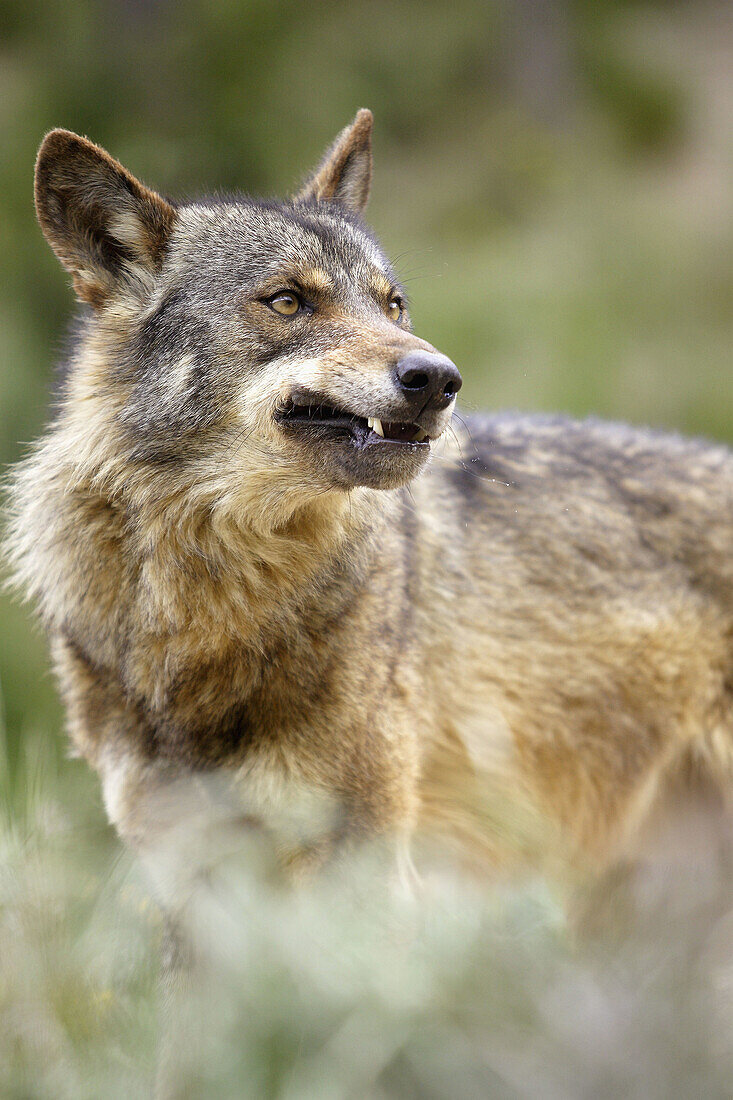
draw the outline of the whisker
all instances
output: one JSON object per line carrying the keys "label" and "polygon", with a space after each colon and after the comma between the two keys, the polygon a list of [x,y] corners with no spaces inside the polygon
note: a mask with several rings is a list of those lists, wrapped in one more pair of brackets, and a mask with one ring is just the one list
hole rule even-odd
{"label": "whisker", "polygon": [[254,428],[247,430],[245,427],[235,438],[228,449],[226,454],[230,454],[233,451],[232,457],[236,456],[241,448],[254,432]]}
{"label": "whisker", "polygon": [[454,468],[460,469],[467,474],[479,481],[496,483],[509,488],[517,487],[515,482],[506,482],[499,478],[488,476],[478,473],[470,468],[464,461],[433,453],[432,458],[446,463]]}
{"label": "whisker", "polygon": [[[451,422],[448,427],[454,438],[460,454],[461,461],[465,461],[462,444],[460,439]],[[446,457],[442,455],[438,457]]]}
{"label": "whisker", "polygon": [[402,276],[402,282],[409,285],[420,279],[433,278],[438,278],[442,277],[442,273],[428,272],[417,272],[419,273]]}
{"label": "whisker", "polygon": [[479,406],[467,399],[462,396],[460,404],[462,408],[466,409],[472,412],[476,412],[480,410]]}
{"label": "whisker", "polygon": [[458,419],[475,448],[475,441],[474,441],[470,430],[464,419],[459,415],[457,411],[453,411],[453,416]]}
{"label": "whisker", "polygon": [[392,258],[392,266],[396,267],[402,259],[408,256],[414,256],[433,251],[431,246],[425,246],[423,247],[413,247],[407,248]]}
{"label": "whisker", "polygon": [[419,519],[422,516],[418,510],[408,484],[404,488],[409,495],[413,503],[412,505],[407,501],[405,495],[402,496],[402,502],[403,506]]}

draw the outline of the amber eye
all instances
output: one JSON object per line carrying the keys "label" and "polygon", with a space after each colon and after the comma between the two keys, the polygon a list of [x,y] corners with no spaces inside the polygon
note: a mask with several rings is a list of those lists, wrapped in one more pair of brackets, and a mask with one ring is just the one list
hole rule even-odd
{"label": "amber eye", "polygon": [[277,313],[286,316],[291,316],[297,313],[301,307],[300,299],[293,292],[283,291],[266,300],[268,305]]}
{"label": "amber eye", "polygon": [[396,322],[401,320],[403,309],[402,303],[399,298],[393,298],[389,303],[387,310],[388,315],[390,319]]}

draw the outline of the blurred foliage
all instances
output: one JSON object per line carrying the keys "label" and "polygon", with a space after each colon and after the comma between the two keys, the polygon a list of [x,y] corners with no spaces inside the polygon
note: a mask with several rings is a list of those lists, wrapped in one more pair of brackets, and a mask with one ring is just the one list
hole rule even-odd
{"label": "blurred foliage", "polygon": [[[42,133],[58,124],[89,135],[158,190],[180,197],[217,189],[279,194],[293,189],[333,136],[362,105],[375,111],[375,183],[369,218],[408,283],[416,330],[453,357],[465,375],[462,407],[510,406],[620,417],[733,440],[733,405],[728,377],[733,319],[731,159],[732,25],[729,5],[613,0],[463,0],[451,6],[432,0],[363,0],[357,5],[254,0],[4,0],[0,7],[0,332],[0,462],[14,461],[47,417],[53,363],[62,352],[73,301],[67,280],[34,223],[31,168]],[[83,853],[104,863],[111,851],[96,784],[82,766],[64,759],[60,711],[42,643],[24,610],[4,595],[0,600],[0,729],[5,729],[4,793],[8,844],[20,843],[29,746],[43,745],[45,791],[74,792],[71,831],[84,835]],[[51,1074],[42,1091],[10,1091],[7,1096],[56,1095]],[[450,1095],[411,1084],[400,1095]]]}
{"label": "blurred foliage", "polygon": [[[186,1100],[522,1100],[541,1096],[543,1100],[681,1100],[728,1097],[733,1068],[730,887],[691,868],[649,912],[642,929],[619,944],[572,945],[548,890],[535,881],[511,890],[471,883],[443,873],[425,883],[418,907],[385,891],[367,850],[310,886],[295,890],[274,880],[254,833],[225,858],[217,859],[191,908],[189,923],[200,957],[188,1002],[173,1031],[179,1037],[172,1064]],[[163,920],[145,882],[126,853],[114,861],[109,837],[100,834],[91,805],[71,773],[59,785],[41,739],[26,741],[11,815],[0,819],[0,1094],[6,1100],[124,1100],[151,1096],[159,1029],[155,983]]]}

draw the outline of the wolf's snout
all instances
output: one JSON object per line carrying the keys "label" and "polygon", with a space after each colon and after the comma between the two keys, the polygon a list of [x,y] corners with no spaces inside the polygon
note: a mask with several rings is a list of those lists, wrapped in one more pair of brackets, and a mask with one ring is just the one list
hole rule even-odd
{"label": "wolf's snout", "polygon": [[453,362],[444,355],[420,350],[412,352],[397,363],[396,370],[397,382],[404,396],[423,409],[443,409],[450,403],[462,385],[462,377]]}

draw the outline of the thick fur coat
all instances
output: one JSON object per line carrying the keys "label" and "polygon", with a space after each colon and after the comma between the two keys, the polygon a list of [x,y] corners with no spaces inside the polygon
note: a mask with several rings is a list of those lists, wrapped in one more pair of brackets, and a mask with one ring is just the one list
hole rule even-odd
{"label": "thick fur coat", "polygon": [[16,579],[36,604],[47,630],[74,746],[101,775],[109,815],[126,841],[145,852],[181,820],[227,820],[267,831],[285,865],[320,863],[359,838],[380,837],[404,855],[416,830],[481,866],[508,867],[556,859],[603,867],[636,852],[664,808],[704,789],[724,803],[730,783],[733,715],[733,455],[723,447],[619,425],[502,414],[450,422],[459,378],[454,366],[411,332],[403,289],[380,247],[361,221],[371,176],[371,115],[361,110],[295,200],[278,203],[235,197],[176,205],[147,189],[101,149],[64,130],[47,135],[36,166],[36,204],[42,229],[87,306],[56,414],[43,437],[11,477],[8,549]]}

